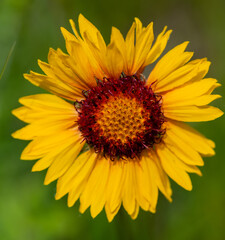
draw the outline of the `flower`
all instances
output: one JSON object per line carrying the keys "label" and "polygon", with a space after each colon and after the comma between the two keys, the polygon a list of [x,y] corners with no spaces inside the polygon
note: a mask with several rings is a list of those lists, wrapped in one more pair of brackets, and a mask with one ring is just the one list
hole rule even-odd
{"label": "flower", "polygon": [[192,184],[188,173],[202,174],[198,167],[203,165],[202,156],[214,156],[214,142],[206,138],[183,122],[196,122],[214,120],[223,114],[219,109],[207,104],[221,96],[211,94],[214,89],[220,85],[214,78],[204,78],[209,68],[210,63],[206,58],[189,61],[194,53],[185,51],[188,41],[173,48],[159,60],[147,78],[143,74],[145,67],[157,60],[165,48],[171,33],[166,26],[154,42],[153,23],[144,28],[140,20],[136,18],[124,40],[119,30],[113,27],[110,43],[106,45],[100,32],[86,19],[80,14],[79,19],[79,34],[72,19],[70,21],[74,35],[62,28],[68,54],[63,53],[60,49],[55,50],[50,49],[48,57],[48,63],[37,61],[44,74],[32,72],[23,76],[35,85],[45,89],[54,94],[39,94],[20,98],[20,102],[23,106],[13,111],[14,115],[29,125],[13,133],[13,137],[24,140],[32,140],[23,151],[20,159],[27,160],[39,159],[33,167],[31,171],[41,171],[48,168],[44,184],[48,184],[57,179],[57,189],[55,198],[59,199],[68,193],[68,206],[72,207],[79,198],[81,214],[90,206],[91,216],[96,217],[104,207],[108,220],[112,221],[122,204],[127,212],[134,220],[137,216],[140,208],[155,213],[159,189],[170,202],[172,193],[169,177],[186,190],[192,190]]}

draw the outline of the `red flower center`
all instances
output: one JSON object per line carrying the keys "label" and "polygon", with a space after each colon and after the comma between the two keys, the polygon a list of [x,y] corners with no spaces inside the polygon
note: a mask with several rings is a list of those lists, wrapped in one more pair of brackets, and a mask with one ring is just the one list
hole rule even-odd
{"label": "red flower center", "polygon": [[92,88],[84,93],[85,99],[79,102],[75,102],[75,106],[78,113],[78,123],[80,132],[88,144],[97,152],[101,152],[104,156],[108,157],[112,160],[123,158],[139,158],[140,153],[147,148],[153,147],[154,144],[160,142],[165,131],[162,126],[165,120],[164,116],[161,110],[161,96],[154,94],[151,87],[146,86],[144,81],[135,76],[122,76],[117,80],[106,79],[98,82],[97,86]]}

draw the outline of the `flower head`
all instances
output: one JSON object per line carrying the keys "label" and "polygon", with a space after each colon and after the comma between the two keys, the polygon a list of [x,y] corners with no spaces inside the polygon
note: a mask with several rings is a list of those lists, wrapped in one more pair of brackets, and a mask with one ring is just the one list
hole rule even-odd
{"label": "flower head", "polygon": [[189,61],[194,53],[185,51],[188,42],[184,42],[171,50],[159,60],[147,78],[143,74],[145,67],[157,60],[165,48],[171,32],[165,27],[154,42],[153,23],[144,28],[140,20],[136,18],[127,34],[125,39],[117,28],[112,28],[110,44],[106,45],[100,32],[86,19],[80,14],[79,19],[79,34],[72,19],[70,22],[73,30],[73,34],[62,28],[68,54],[63,53],[60,49],[55,50],[50,49],[48,57],[48,63],[37,61],[44,74],[32,72],[23,76],[35,85],[45,89],[54,94],[39,94],[20,98],[20,102],[23,106],[13,111],[14,115],[29,125],[13,133],[13,137],[25,140],[32,140],[23,151],[20,159],[27,160],[39,159],[33,167],[31,171],[40,171],[48,168],[44,184],[48,184],[57,179],[57,185],[56,200],[68,193],[68,206],[72,206],[80,198],[80,211],[83,212],[90,206],[92,218],[100,213],[104,206],[109,222],[113,219],[122,204],[132,218],[136,218],[140,207],[147,211],[155,212],[159,189],[170,202],[171,200],[170,178],[187,190],[193,189],[188,172],[202,175],[198,167],[203,165],[202,156],[211,156],[215,154],[214,150],[215,144],[184,123],[214,120],[223,114],[220,110],[207,104],[221,96],[211,94],[214,89],[220,85],[214,78],[204,78],[209,68],[210,63],[206,58]]}

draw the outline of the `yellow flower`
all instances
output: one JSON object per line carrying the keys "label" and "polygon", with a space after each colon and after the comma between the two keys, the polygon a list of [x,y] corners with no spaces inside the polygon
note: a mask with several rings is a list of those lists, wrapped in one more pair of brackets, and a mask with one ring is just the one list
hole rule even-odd
{"label": "yellow flower", "polygon": [[62,28],[68,54],[63,53],[60,49],[55,50],[50,49],[48,57],[48,63],[37,61],[44,74],[32,72],[23,76],[35,85],[41,87],[54,94],[40,94],[24,97],[19,100],[23,106],[13,111],[14,116],[29,124],[12,134],[15,139],[32,140],[24,150],[21,156],[22,160],[31,160],[38,159],[31,171],[40,171],[48,168],[44,184],[48,184],[57,179],[56,200],[68,194],[68,207],[73,206],[76,201],[80,199],[80,212],[82,213],[90,206],[92,218],[100,213],[104,207],[108,220],[112,221],[122,204],[127,212],[134,220],[137,216],[140,208],[155,213],[159,189],[170,202],[172,191],[170,185],[169,177],[186,190],[192,190],[192,184],[188,173],[194,173],[202,175],[198,167],[203,165],[202,156],[214,156],[214,142],[206,138],[183,122],[196,122],[214,120],[223,114],[220,110],[207,104],[220,97],[219,95],[211,95],[212,91],[220,85],[214,78],[204,78],[209,68],[210,63],[206,58],[189,61],[194,53],[185,51],[188,42],[184,42],[171,50],[158,61],[146,80],[142,73],[146,66],[155,62],[164,50],[171,32],[165,27],[154,42],[153,23],[144,28],[140,20],[136,18],[124,40],[119,30],[113,27],[110,43],[106,45],[100,32],[86,19],[80,14],[79,19],[80,36],[77,31],[74,22],[70,21],[74,35]]}

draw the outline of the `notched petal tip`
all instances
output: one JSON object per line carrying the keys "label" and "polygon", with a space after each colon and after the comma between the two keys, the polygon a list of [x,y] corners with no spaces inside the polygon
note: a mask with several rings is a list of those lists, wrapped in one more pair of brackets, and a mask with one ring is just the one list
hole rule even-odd
{"label": "notched petal tip", "polygon": [[[42,66],[46,66],[49,65],[49,64],[39,59],[37,61],[39,67],[42,68]],[[52,49],[50,47],[49,52],[51,54]]]}
{"label": "notched petal tip", "polygon": [[[165,33],[168,27],[167,25],[165,26],[164,27],[162,31],[159,36],[163,36]],[[171,31],[173,30],[169,30],[167,31]]]}
{"label": "notched petal tip", "polygon": [[141,23],[140,19],[138,17],[134,17],[135,22],[140,22]]}

